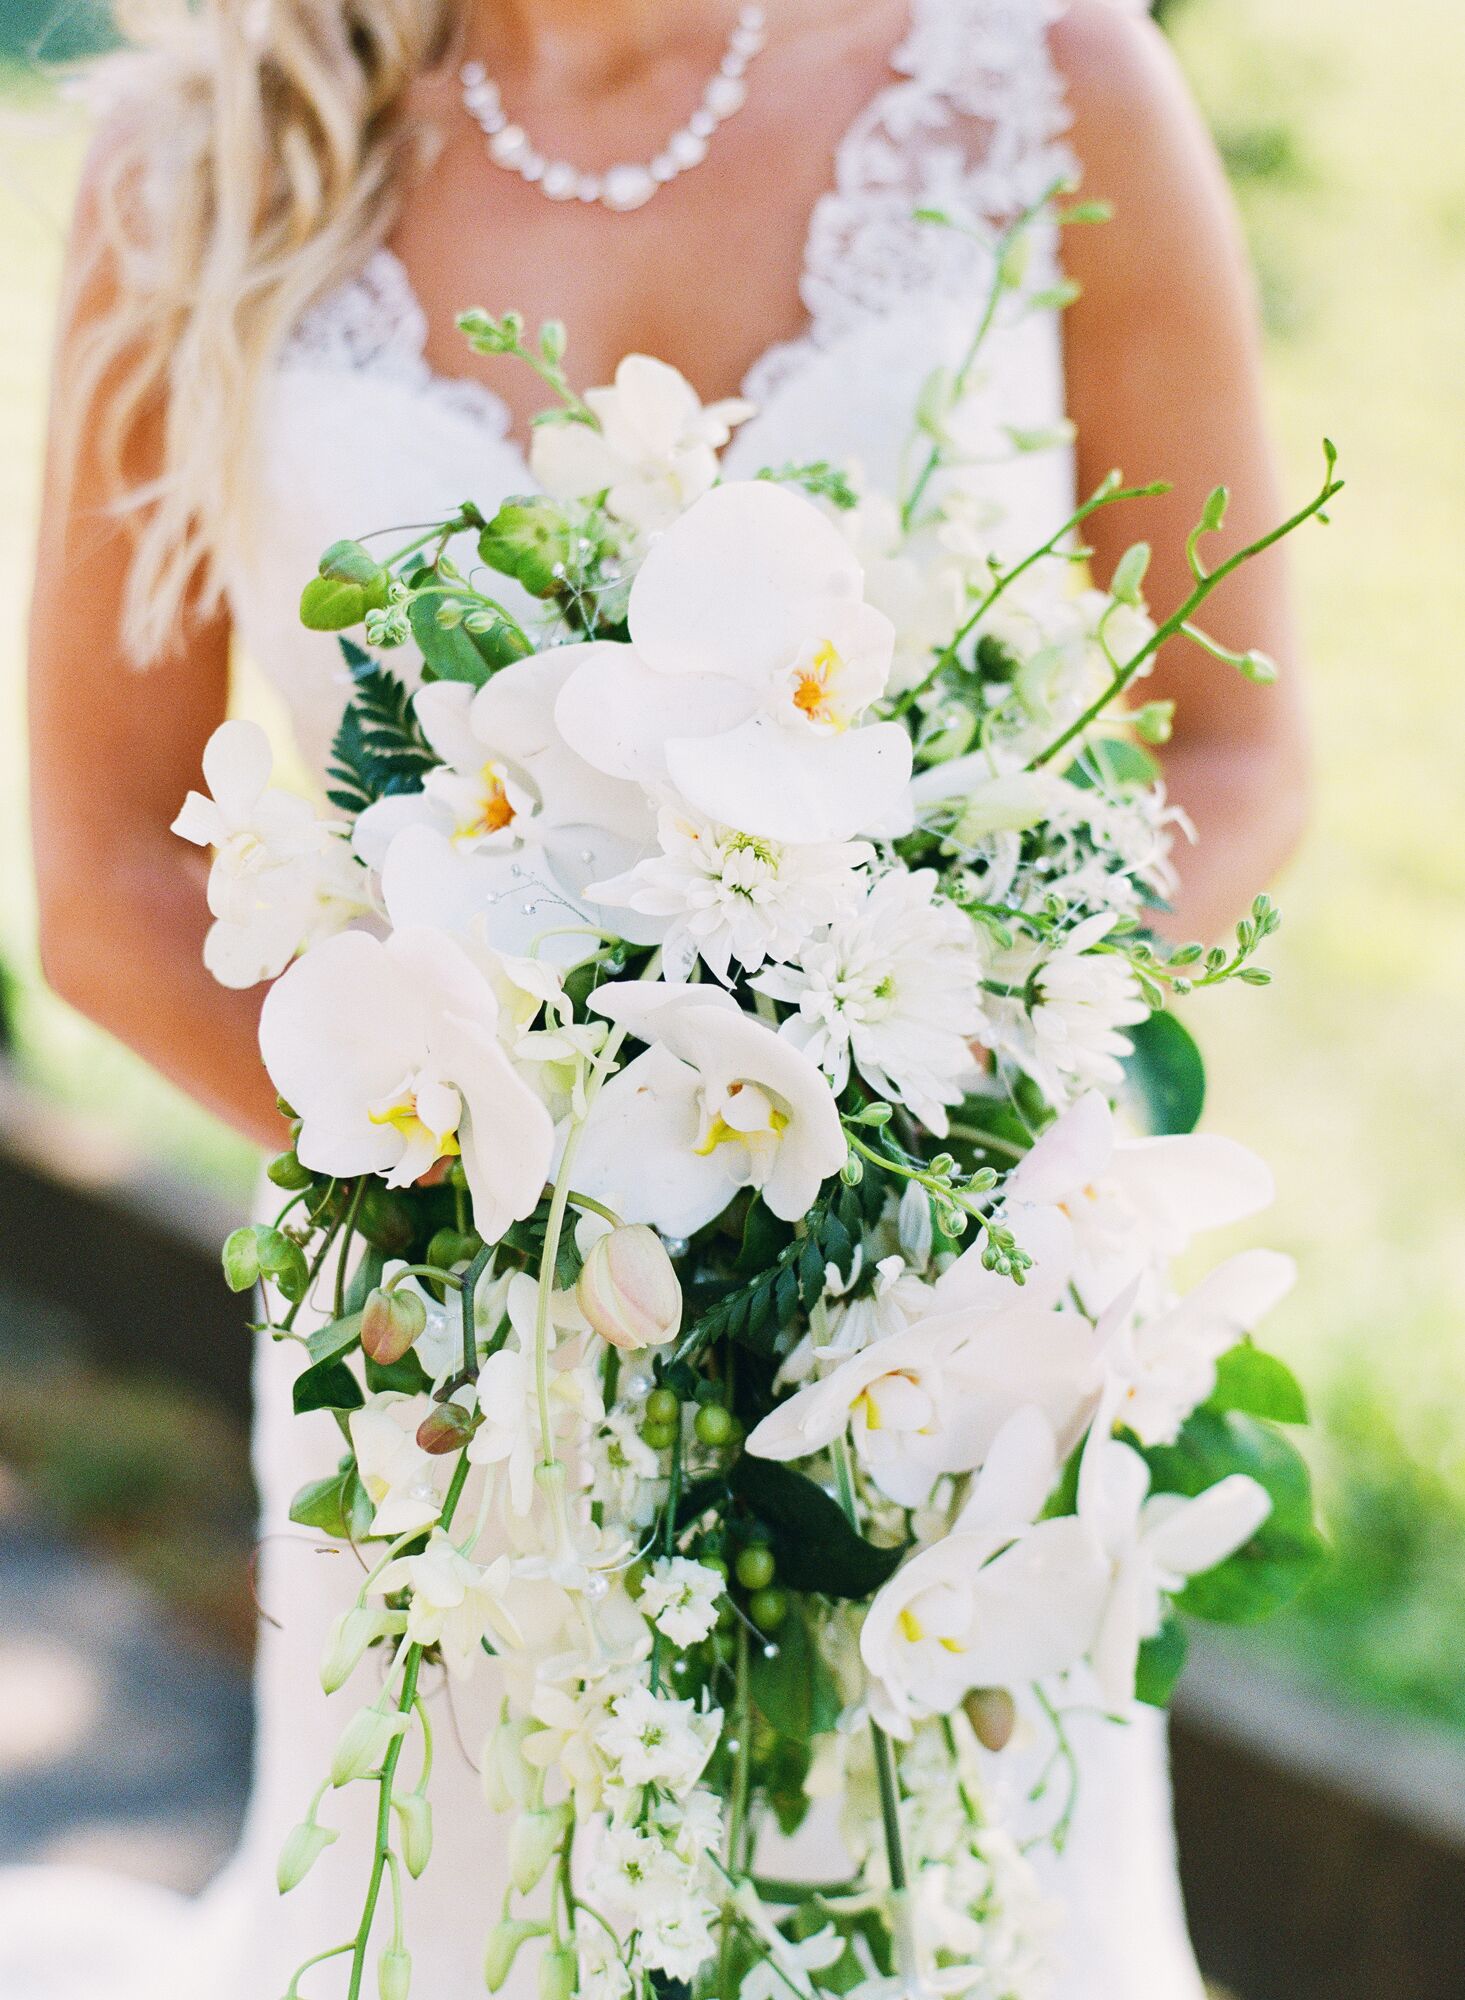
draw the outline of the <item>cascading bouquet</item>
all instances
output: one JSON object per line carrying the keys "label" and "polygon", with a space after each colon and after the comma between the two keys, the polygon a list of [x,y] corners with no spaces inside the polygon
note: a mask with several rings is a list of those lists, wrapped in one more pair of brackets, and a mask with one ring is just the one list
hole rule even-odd
{"label": "cascading bouquet", "polygon": [[[1082,522],[1135,492],[1112,475],[1025,561],[1002,561],[950,443],[991,323],[1024,307],[1021,220],[999,244],[991,304],[962,368],[927,385],[906,495],[871,493],[827,463],[721,484],[717,454],[747,406],[704,407],[674,370],[638,355],[582,399],[565,378],[561,329],[465,314],[473,347],[529,362],[557,397],[535,434],[536,492],[484,514],[468,503],[386,560],[339,542],[303,593],[305,623],[339,632],[354,688],[335,745],[330,817],[272,785],[268,745],[249,722],[222,726],[176,830],[214,849],[208,963],[231,985],[271,978],[259,1039],[295,1142],[269,1169],[287,1205],[225,1247],[229,1283],[265,1286],[268,1334],[301,1346],[294,1408],[335,1412],[343,1452],[296,1500],[293,1519],[352,1545],[363,1573],[321,1669],[327,1691],[373,1682],[342,1731],[328,1783],[370,1789],[377,1840],[350,1960],[353,1997],[375,1943],[386,2000],[407,1994],[410,1953],[378,1902],[431,1856],[429,1796],[400,1777],[427,1667],[500,1676],[503,1716],[484,1751],[489,1798],[511,1813],[508,1900],[487,1941],[489,1987],[536,1949],[542,1996],[936,1992],[992,2000],[1042,1991],[1042,1919],[1024,1850],[992,1808],[1005,1744],[1046,1731],[1054,1751],[1048,1838],[1061,1842],[1073,1802],[1065,1714],[1166,1701],[1185,1655],[1180,1615],[1247,1620],[1283,1602],[1320,1556],[1304,1464],[1278,1427],[1304,1418],[1296,1382],[1249,1335],[1291,1280],[1285,1257],[1247,1250],[1179,1295],[1166,1268],[1195,1235],[1263,1207],[1270,1177],[1239,1144],[1195,1133],[1203,1071],[1170,1000],[1231,979],[1264,984],[1253,957],[1279,919],[1260,896],[1230,949],[1166,948],[1148,927],[1171,888],[1169,807],[1144,744],[1164,740],[1167,707],[1125,698],[1178,631],[1257,680],[1271,665],[1208,641],[1193,620],[1224,575],[1328,504],[1334,478],[1288,524],[1211,570],[1201,550],[1226,510],[1218,490],[1189,541],[1193,590],[1162,622],[1147,615],[1139,544],[1103,591],[1085,581]],[[759,1873],[759,1834],[794,1828],[843,1773],[848,1880],[800,1884]],[[294,1888],[329,1841],[324,1783],[280,1858],[280,1888]],[[413,651],[414,692],[380,660]]]}

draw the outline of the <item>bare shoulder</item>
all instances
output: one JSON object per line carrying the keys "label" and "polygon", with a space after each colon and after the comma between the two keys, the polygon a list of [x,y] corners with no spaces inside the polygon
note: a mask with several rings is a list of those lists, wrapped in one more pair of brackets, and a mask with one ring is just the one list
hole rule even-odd
{"label": "bare shoulder", "polygon": [[1071,116],[1071,142],[1081,170],[1085,195],[1111,202],[1115,220],[1102,231],[1076,232],[1066,251],[1082,282],[1100,282],[1120,268],[1133,298],[1143,290],[1147,276],[1169,284],[1192,262],[1212,258],[1226,265],[1233,283],[1243,266],[1231,203],[1215,148],[1168,40],[1148,17],[1104,0],[1071,0],[1050,30],[1051,51],[1064,84]]}

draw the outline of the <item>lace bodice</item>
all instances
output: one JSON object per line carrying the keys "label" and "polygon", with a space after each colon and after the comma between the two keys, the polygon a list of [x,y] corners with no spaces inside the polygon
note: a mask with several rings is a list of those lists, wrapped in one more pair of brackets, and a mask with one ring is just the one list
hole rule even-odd
{"label": "lace bodice", "polygon": [[[768,464],[816,458],[852,461],[877,485],[895,485],[919,386],[932,368],[958,359],[991,279],[991,225],[1029,205],[1072,167],[1062,136],[1067,119],[1045,37],[1057,0],[913,0],[906,34],[891,56],[892,77],[855,120],[836,150],[831,183],[811,213],[799,286],[808,321],[798,338],[771,346],[750,368],[743,389],[760,413],[740,430],[724,462],[730,476],[749,476]],[[309,309],[281,352],[262,411],[261,496],[253,532],[229,567],[229,597],[245,648],[286,699],[307,762],[322,769],[344,693],[334,643],[299,629],[294,604],[323,547],[343,535],[431,516],[471,495],[485,510],[533,483],[501,398],[481,382],[437,375],[426,360],[427,322],[406,270],[390,249],[376,248],[356,275]],[[1059,338],[1051,315],[1034,314],[999,329],[986,353],[981,391],[1001,421],[1032,431],[1053,426],[1064,406]],[[1003,497],[1016,538],[1053,527],[1068,509],[1072,470],[1062,450],[1025,460],[1003,476]],[[970,226],[944,229],[916,219],[918,208],[940,208]],[[1055,245],[1039,241],[1038,266],[1054,264]]]}

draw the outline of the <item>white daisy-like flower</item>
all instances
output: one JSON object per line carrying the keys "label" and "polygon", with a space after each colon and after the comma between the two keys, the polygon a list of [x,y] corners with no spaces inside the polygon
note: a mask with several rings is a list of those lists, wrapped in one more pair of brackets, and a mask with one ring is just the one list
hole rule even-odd
{"label": "white daisy-like flower", "polygon": [[969,1043],[985,1034],[986,1022],[980,995],[984,967],[977,932],[960,910],[936,897],[937,878],[933,870],[909,872],[897,868],[876,879],[849,913],[837,916],[824,937],[808,947],[798,965],[776,965],[753,981],[759,990],[796,1008],[780,1031],[825,1071],[837,1092],[845,1087],[852,1064],[875,1090],[908,1106],[933,1133],[946,1133],[946,1107],[960,1102],[974,1065]]}
{"label": "white daisy-like flower", "polygon": [[706,1637],[716,1623],[718,1606],[725,1584],[718,1572],[698,1562],[682,1557],[663,1558],[657,1560],[643,1583],[639,1600],[642,1609],[661,1633],[676,1646],[691,1646]]}
{"label": "white daisy-like flower", "polygon": [[833,911],[854,901],[858,870],[874,859],[874,849],[862,840],[787,845],[719,825],[680,806],[665,806],[657,818],[660,853],[642,860],[625,874],[591,887],[589,898],[668,920],[662,956],[668,978],[685,978],[699,956],[719,979],[727,981],[733,961],[753,973],[771,959],[795,957]]}
{"label": "white daisy-like flower", "polygon": [[1054,1105],[1061,1107],[1093,1087],[1112,1095],[1123,1082],[1123,1062],[1133,1047],[1123,1030],[1147,1019],[1149,1011],[1126,957],[1094,951],[1115,923],[1113,913],[1099,913],[1080,922],[1056,948],[1048,949],[1026,939],[994,961],[991,975],[1014,995],[992,1010],[991,1045],[1031,1075]]}

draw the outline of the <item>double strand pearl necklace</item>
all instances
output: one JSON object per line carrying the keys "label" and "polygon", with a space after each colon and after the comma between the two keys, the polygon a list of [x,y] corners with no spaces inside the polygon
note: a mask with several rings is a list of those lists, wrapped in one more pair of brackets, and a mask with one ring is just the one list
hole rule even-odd
{"label": "double strand pearl necklace", "polygon": [[621,163],[601,173],[583,172],[565,161],[548,159],[534,147],[523,127],[511,121],[503,109],[499,87],[479,62],[466,62],[459,71],[465,108],[487,138],[489,155],[497,165],[514,172],[551,200],[596,203],[620,213],[643,206],[661,187],[705,160],[712,136],[747,100],[746,69],[766,42],[766,14],[762,5],[742,5],[717,72],[705,86],[698,109],[669,137],[661,151],[647,164]]}

